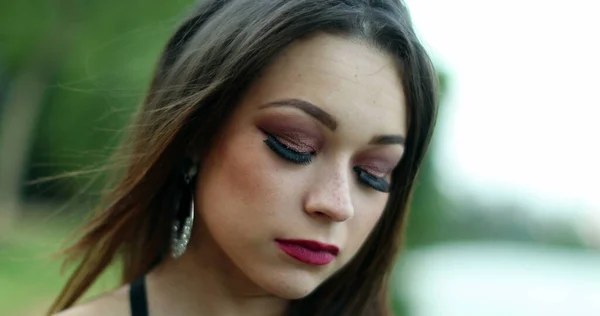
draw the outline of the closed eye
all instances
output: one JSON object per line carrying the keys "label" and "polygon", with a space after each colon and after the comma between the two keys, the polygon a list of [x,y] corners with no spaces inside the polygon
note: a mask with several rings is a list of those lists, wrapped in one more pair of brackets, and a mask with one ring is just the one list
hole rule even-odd
{"label": "closed eye", "polygon": [[356,166],[352,169],[357,173],[358,178],[361,183],[381,192],[388,193],[390,190],[390,185],[388,181],[383,178],[377,177],[365,170]]}
{"label": "closed eye", "polygon": [[312,161],[312,157],[314,153],[310,152],[300,152],[293,149],[281,142],[277,138],[270,134],[265,132],[268,137],[264,141],[267,146],[280,157],[293,163],[303,165],[309,165]]}

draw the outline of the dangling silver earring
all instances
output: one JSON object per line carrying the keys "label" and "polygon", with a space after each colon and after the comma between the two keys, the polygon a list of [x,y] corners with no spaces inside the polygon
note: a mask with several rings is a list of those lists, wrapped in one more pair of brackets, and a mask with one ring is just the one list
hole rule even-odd
{"label": "dangling silver earring", "polygon": [[[183,225],[180,225],[179,220],[175,219],[172,226],[172,232],[171,247],[172,257],[176,259],[182,256],[185,252],[191,237],[191,234],[194,221],[194,204],[192,180],[195,176],[197,171],[196,166],[191,166],[183,175],[185,186],[180,203],[183,207],[187,204],[189,205],[189,213],[185,219]],[[189,204],[187,202],[189,199]],[[176,216],[177,219],[178,214]]]}

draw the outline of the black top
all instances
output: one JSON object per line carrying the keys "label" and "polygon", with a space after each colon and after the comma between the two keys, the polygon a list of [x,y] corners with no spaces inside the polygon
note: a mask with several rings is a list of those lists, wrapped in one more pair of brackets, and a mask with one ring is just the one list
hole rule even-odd
{"label": "black top", "polygon": [[129,297],[131,313],[132,316],[149,316],[147,303],[147,299],[145,285],[145,280],[144,275],[131,283],[129,291]]}

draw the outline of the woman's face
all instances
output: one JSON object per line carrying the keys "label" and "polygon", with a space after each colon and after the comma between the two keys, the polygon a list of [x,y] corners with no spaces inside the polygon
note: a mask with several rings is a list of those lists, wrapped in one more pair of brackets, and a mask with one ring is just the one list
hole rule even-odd
{"label": "woman's face", "polygon": [[350,261],[355,255],[381,216],[387,201],[390,174],[402,157],[407,129],[406,105],[397,66],[392,58],[362,42],[335,36],[321,34],[294,43],[254,82],[225,126],[200,173],[196,194],[196,209],[200,219],[192,235],[196,245],[211,243],[212,247],[192,247],[192,251],[214,249],[197,256],[215,261],[228,275],[253,288],[287,299],[296,299],[307,295]]}

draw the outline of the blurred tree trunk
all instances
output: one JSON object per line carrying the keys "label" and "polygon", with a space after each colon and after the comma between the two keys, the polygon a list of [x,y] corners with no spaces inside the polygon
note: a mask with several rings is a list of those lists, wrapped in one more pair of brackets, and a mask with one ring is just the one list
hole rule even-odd
{"label": "blurred tree trunk", "polygon": [[9,89],[4,107],[4,112],[1,117],[0,126],[0,174],[0,208],[1,212],[0,225],[6,226],[11,224],[17,217],[20,207],[20,194],[23,175],[28,161],[30,148],[36,125],[38,114],[41,108],[47,79],[47,75],[35,60],[28,68],[23,70],[12,82]]}
{"label": "blurred tree trunk", "polygon": [[10,84],[0,121],[0,231],[11,226],[20,215],[22,209],[21,190],[29,161],[31,146],[36,129],[39,115],[43,107],[46,88],[50,80],[58,70],[60,70],[70,43],[70,26],[74,11],[79,6],[73,6],[72,0],[67,0],[56,3],[59,7],[56,21],[39,43],[35,52],[24,62],[20,72],[14,78]]}

